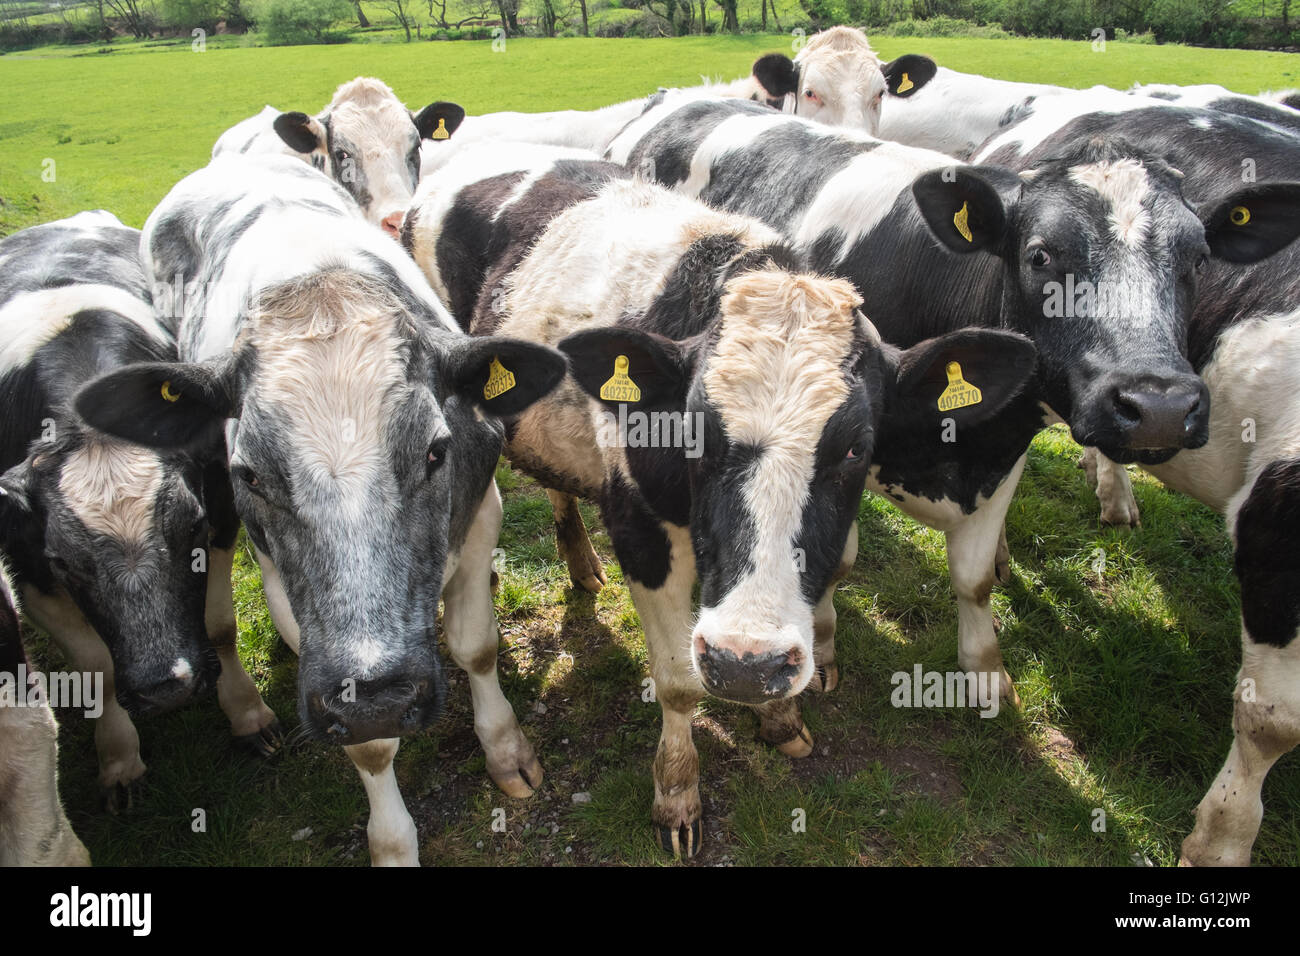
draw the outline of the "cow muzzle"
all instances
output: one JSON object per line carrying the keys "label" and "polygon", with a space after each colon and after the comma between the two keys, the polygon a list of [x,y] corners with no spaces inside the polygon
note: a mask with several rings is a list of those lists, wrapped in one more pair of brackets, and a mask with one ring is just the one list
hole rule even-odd
{"label": "cow muzzle", "polygon": [[163,670],[152,670],[145,674],[136,674],[133,669],[125,669],[118,675],[117,700],[131,715],[138,717],[148,717],[163,714],[179,708],[196,696],[213,687],[221,668],[212,648],[204,649],[178,657]]}
{"label": "cow muzzle", "polygon": [[370,740],[397,737],[416,732],[427,726],[441,710],[444,695],[440,673],[435,669],[396,674],[372,680],[353,680],[345,678],[333,683],[328,692],[308,693],[305,722],[318,736],[342,745],[360,744]]}
{"label": "cow muzzle", "polygon": [[692,640],[692,656],[695,669],[707,691],[713,696],[741,703],[755,704],[794,696],[804,689],[812,675],[811,657],[794,628],[787,628],[761,639],[745,636],[708,633],[698,630]]}
{"label": "cow muzzle", "polygon": [[1208,440],[1210,401],[1208,389],[1198,376],[1191,374],[1166,376],[1132,374],[1111,376],[1101,384],[1092,428],[1076,430],[1076,439],[1082,443],[1095,445],[1114,460],[1154,463],[1165,460],[1181,450],[1201,447]]}

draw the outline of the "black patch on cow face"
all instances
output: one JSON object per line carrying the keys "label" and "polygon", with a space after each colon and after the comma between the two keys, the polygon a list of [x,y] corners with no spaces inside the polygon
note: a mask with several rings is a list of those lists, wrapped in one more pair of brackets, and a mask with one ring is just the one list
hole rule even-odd
{"label": "black patch on cow face", "polygon": [[1285,648],[1293,641],[1300,626],[1300,552],[1295,545],[1300,529],[1300,458],[1273,461],[1261,472],[1237,515],[1235,530],[1235,569],[1241,585],[1243,624],[1248,635],[1253,642]]}

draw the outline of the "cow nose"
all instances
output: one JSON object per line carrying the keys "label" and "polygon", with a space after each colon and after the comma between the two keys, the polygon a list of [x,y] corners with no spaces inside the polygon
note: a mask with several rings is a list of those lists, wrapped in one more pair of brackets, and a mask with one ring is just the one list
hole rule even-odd
{"label": "cow nose", "polygon": [[436,716],[441,704],[440,683],[433,677],[416,678],[401,675],[374,681],[358,681],[343,694],[313,695],[309,709],[311,724],[327,738],[339,744],[356,744],[375,739],[397,737],[420,730]]}
{"label": "cow nose", "polygon": [[754,647],[754,642],[725,637],[713,637],[697,633],[692,646],[696,669],[707,691],[714,696],[742,703],[758,703],[796,695],[807,681],[799,682],[805,656],[799,644],[782,642],[774,648]]}
{"label": "cow nose", "polygon": [[1111,390],[1110,403],[1113,417],[1125,445],[1132,449],[1167,449],[1194,448],[1203,445],[1208,437],[1209,397],[1207,388],[1197,376],[1181,376],[1172,380],[1144,379],[1118,385]]}
{"label": "cow nose", "polygon": [[175,709],[189,701],[194,695],[199,685],[199,681],[192,670],[181,671],[178,667],[170,677],[146,687],[129,693],[128,698],[129,709],[138,716],[150,716],[165,713]]}
{"label": "cow nose", "polygon": [[397,211],[385,216],[381,222],[383,228],[385,232],[394,237],[399,237],[404,223],[405,211]]}

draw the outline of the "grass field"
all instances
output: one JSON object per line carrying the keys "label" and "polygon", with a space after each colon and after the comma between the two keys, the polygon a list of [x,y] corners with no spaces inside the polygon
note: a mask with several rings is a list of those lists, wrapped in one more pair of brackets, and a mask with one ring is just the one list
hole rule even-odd
{"label": "grass field", "polygon": [[[1072,463],[1079,452],[1064,431],[1041,434],[1007,523],[1015,579],[993,597],[1004,653],[1023,700],[1023,709],[986,720],[969,711],[895,709],[889,702],[892,672],[956,669],[956,616],[940,537],[871,497],[861,507],[861,558],[838,594],[840,687],[830,696],[806,695],[803,712],[817,743],[812,757],[793,762],[756,740],[757,721],[743,708],[708,699],[695,719],[706,818],[704,864],[1170,864],[1230,740],[1231,690],[1239,656],[1239,605],[1228,543],[1219,517],[1142,476],[1135,483],[1144,526],[1133,533],[1098,529],[1096,501]],[[710,76],[739,76],[759,53],[783,46],[778,37],[514,41],[499,55],[485,43],[321,47],[0,56],[0,233],[93,207],[107,207],[135,226],[178,178],[203,163],[219,131],[268,102],[317,110],[338,83],[360,73],[382,75],[409,104],[455,98],[471,111],[591,107]],[[505,569],[497,604],[502,629],[501,680],[548,774],[542,790],[527,802],[510,801],[490,785],[472,728],[466,680],[454,670],[449,711],[431,730],[405,741],[396,763],[400,784],[419,829],[424,863],[663,863],[647,824],[660,710],[640,698],[647,661],[637,619],[594,512],[586,513],[612,582],[597,598],[572,591],[553,546],[549,505],[537,486],[502,467],[497,475],[506,497]],[[139,726],[149,773],[132,813],[113,819],[98,812],[91,728],[77,716],[63,715],[61,779],[71,819],[99,864],[365,864],[366,801],[351,765],[337,748],[302,742],[265,764],[232,749],[214,698]],[[1219,82],[1241,91],[1297,84],[1293,56],[1112,44],[1103,53],[1062,41],[880,40],[884,56],[916,50],[963,71],[1072,85]],[[241,654],[271,707],[293,728],[296,659],[278,640],[265,610],[255,564],[245,550],[237,567]],[[1258,863],[1300,864],[1300,767],[1293,758],[1274,769],[1265,788],[1266,816],[1255,854]],[[191,831],[192,810],[206,810],[207,833]],[[493,831],[493,808],[506,809],[506,832]],[[55,181],[41,180],[44,159],[55,160]],[[1106,810],[1106,832],[1092,829],[1096,808]],[[791,831],[796,810],[806,812],[806,832]],[[1103,573],[1093,569],[1098,548],[1107,556]]]}

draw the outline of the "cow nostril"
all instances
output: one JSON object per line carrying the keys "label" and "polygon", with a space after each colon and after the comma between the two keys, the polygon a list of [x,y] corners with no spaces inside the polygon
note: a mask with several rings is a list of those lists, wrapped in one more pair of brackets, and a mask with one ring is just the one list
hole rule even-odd
{"label": "cow nostril", "polygon": [[1117,394],[1113,400],[1113,406],[1116,417],[1125,425],[1134,426],[1140,423],[1142,414],[1139,404],[1122,394]]}

